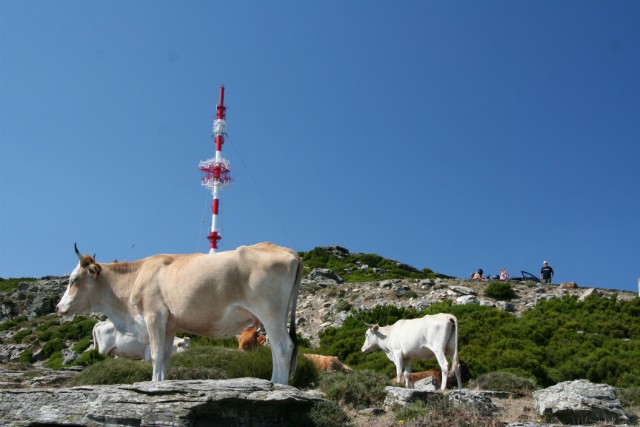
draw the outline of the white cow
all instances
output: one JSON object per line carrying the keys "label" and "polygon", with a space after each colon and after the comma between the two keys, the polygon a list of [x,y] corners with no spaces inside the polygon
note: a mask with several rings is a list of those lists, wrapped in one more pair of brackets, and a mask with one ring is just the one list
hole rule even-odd
{"label": "white cow", "polygon": [[[295,371],[297,359],[297,346],[295,320],[297,298],[303,271],[302,261],[295,251],[268,243],[260,243],[252,246],[241,246],[235,250],[210,254],[156,255],[135,262],[99,263],[91,256],[83,255],[75,248],[79,263],[70,276],[68,286],[56,309],[62,314],[99,312],[105,314],[120,332],[142,337],[149,336],[154,381],[165,380],[168,369],[174,337],[177,332],[186,332],[204,336],[224,338],[232,337],[247,327],[261,321],[269,337],[272,354],[272,383],[288,384],[289,373]],[[287,319],[290,325],[287,332]]]}
{"label": "white cow", "polygon": [[[140,360],[151,361],[151,350],[148,341],[148,336],[142,339],[147,342],[143,342],[131,333],[123,333],[117,330],[111,321],[107,320],[96,323],[93,329],[94,348],[102,354],[122,357],[135,360]],[[190,349],[190,337],[181,338],[175,337],[173,343],[172,354],[183,352]]]}
{"label": "white cow", "polygon": [[453,315],[441,313],[434,315],[427,315],[419,319],[399,320],[392,325],[383,327],[371,324],[366,333],[365,342],[361,351],[367,353],[380,348],[396,366],[397,382],[401,383],[403,370],[406,388],[410,387],[411,364],[414,359],[428,359],[435,356],[441,368],[442,376],[441,390],[445,390],[449,371],[448,355],[452,360],[452,369],[455,373],[458,384],[458,388],[462,388],[458,354],[458,325],[457,318]]}

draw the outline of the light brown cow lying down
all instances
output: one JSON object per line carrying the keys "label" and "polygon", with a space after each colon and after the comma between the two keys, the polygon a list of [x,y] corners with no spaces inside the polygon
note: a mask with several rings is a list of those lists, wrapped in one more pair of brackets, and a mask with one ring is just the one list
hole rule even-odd
{"label": "light brown cow lying down", "polygon": [[[432,370],[417,372],[410,373],[409,383],[411,388],[413,387],[415,382],[424,378],[431,377],[434,379],[436,387],[440,387],[442,380],[442,374],[441,370],[432,369]],[[397,382],[397,378],[393,376],[392,381],[395,385]],[[404,379],[399,383],[404,384]]]}
{"label": "light brown cow lying down", "polygon": [[328,356],[316,354],[304,354],[303,356],[312,362],[316,367],[318,371],[325,372],[350,372],[354,370],[341,362],[338,357],[334,356]]}
{"label": "light brown cow lying down", "polygon": [[250,351],[255,349],[260,345],[266,345],[267,341],[265,336],[260,334],[260,330],[255,327],[250,327],[242,331],[238,339],[239,343],[238,350],[243,351]]}

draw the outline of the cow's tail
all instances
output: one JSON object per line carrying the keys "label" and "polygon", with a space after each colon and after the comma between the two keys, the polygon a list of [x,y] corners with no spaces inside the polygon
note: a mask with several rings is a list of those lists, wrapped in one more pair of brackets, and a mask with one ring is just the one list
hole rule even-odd
{"label": "cow's tail", "polygon": [[298,265],[297,271],[289,302],[290,310],[290,320],[289,335],[293,343],[294,347],[290,363],[290,376],[294,375],[297,367],[298,345],[297,341],[296,324],[296,313],[297,301],[301,282],[304,272],[302,259],[296,252],[295,254]]}
{"label": "cow's tail", "polygon": [[454,353],[452,363],[450,370],[448,374],[449,378],[453,374],[455,379],[455,373],[458,368],[459,363],[458,344],[458,322],[456,316],[451,316],[450,320],[454,325]]}

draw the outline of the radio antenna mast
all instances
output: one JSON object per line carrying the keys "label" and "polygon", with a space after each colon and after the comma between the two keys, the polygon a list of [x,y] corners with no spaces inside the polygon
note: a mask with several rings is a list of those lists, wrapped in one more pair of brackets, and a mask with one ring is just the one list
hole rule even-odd
{"label": "radio antenna mast", "polygon": [[199,170],[205,174],[202,180],[202,186],[210,190],[213,196],[212,209],[212,224],[209,233],[207,237],[210,242],[210,246],[209,253],[215,253],[218,248],[218,241],[222,238],[218,227],[219,205],[219,196],[220,190],[224,188],[232,181],[230,175],[229,161],[221,157],[222,146],[224,142],[224,136],[226,133],[226,108],[224,105],[224,86],[220,86],[220,98],[217,107],[217,113],[213,125],[213,136],[215,144],[215,157],[199,162]]}

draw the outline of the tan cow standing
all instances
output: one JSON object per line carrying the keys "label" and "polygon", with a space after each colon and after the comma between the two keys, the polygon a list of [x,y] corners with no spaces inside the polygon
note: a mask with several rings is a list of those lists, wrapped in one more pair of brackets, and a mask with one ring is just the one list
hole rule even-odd
{"label": "tan cow standing", "polygon": [[[233,336],[260,319],[270,339],[273,363],[272,382],[287,384],[290,372],[294,371],[297,359],[297,346],[295,326],[296,302],[303,271],[302,261],[295,251],[268,243],[261,243],[251,246],[241,246],[235,250],[210,254],[156,255],[135,262],[121,263],[97,263],[92,256],[83,255],[75,248],[80,263],[71,274],[67,289],[57,307],[60,314],[100,312],[106,315],[120,332],[133,334],[142,342],[150,342],[154,381],[164,380],[167,374],[174,337],[177,332],[186,332],[204,336],[225,338]],[[290,324],[288,334],[286,326],[288,315]]]}

